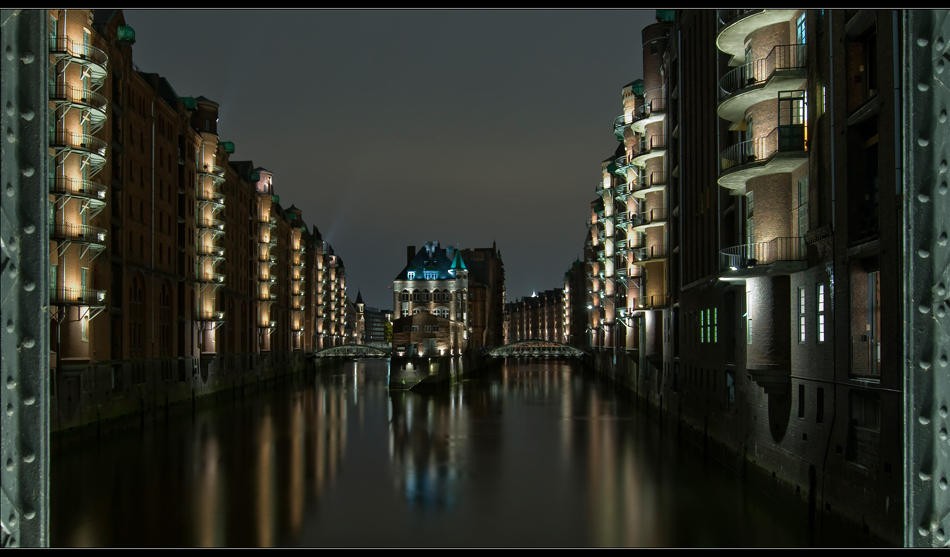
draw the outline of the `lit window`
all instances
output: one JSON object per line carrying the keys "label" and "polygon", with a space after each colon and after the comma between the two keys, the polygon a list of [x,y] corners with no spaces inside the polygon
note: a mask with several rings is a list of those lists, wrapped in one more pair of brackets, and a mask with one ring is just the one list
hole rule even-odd
{"label": "lit window", "polygon": [[817,284],[817,299],[818,333],[818,342],[820,343],[825,341],[825,317],[824,284]]}
{"label": "lit window", "polygon": [[407,274],[407,279],[410,280],[414,280],[415,272],[413,271],[408,271]]}
{"label": "lit window", "polygon": [[751,312],[752,292],[747,290],[746,311],[745,316],[747,320],[746,327],[747,335],[747,344],[750,345],[752,344],[752,323]]}
{"label": "lit window", "polygon": [[799,331],[800,343],[804,343],[806,340],[805,311],[805,287],[799,287]]}
{"label": "lit window", "polygon": [[717,343],[718,341],[718,309],[713,307],[712,319],[713,317],[712,326],[712,331],[713,337],[712,342]]}
{"label": "lit window", "polygon": [[705,342],[705,312],[702,310],[700,310],[700,341],[701,343]]}

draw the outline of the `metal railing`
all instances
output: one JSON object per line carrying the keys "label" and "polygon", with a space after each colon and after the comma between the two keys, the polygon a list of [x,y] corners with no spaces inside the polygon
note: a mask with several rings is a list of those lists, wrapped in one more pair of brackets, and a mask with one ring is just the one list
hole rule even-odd
{"label": "metal railing", "polygon": [[628,118],[627,114],[623,114],[615,118],[613,122],[613,129],[616,136],[622,137],[624,129],[632,125],[634,121],[633,113],[631,113]]}
{"label": "metal railing", "polygon": [[793,124],[789,125],[781,125],[773,129],[767,136],[744,141],[731,146],[722,151],[720,157],[720,172],[735,166],[765,161],[778,152],[804,151],[806,147],[804,136],[804,124]]}
{"label": "metal railing", "polygon": [[633,250],[634,256],[637,261],[644,261],[654,259],[667,257],[667,246],[656,244],[651,246],[636,248]]}
{"label": "metal railing", "polygon": [[806,44],[791,44],[789,45],[776,45],[765,58],[747,62],[725,74],[719,81],[720,99],[737,92],[744,88],[764,83],[777,71],[804,68],[806,63]]}
{"label": "metal railing", "polygon": [[224,205],[226,196],[222,193],[212,191],[212,192],[199,191],[196,196],[198,201],[207,203],[211,203],[217,205]]}
{"label": "metal railing", "polygon": [[102,184],[88,180],[82,180],[63,177],[56,177],[50,184],[50,193],[54,194],[75,196],[104,201],[106,198],[107,187]]}
{"label": "metal railing", "polygon": [[196,249],[196,254],[203,256],[209,256],[224,257],[225,253],[225,248],[223,247],[211,245],[212,246],[198,245]]}
{"label": "metal railing", "polygon": [[93,243],[94,244],[105,245],[107,231],[102,228],[82,224],[62,223],[55,223],[50,233],[50,238],[54,240],[64,240]]}
{"label": "metal railing", "polygon": [[658,295],[635,297],[631,297],[633,304],[632,304],[635,309],[648,309],[669,307],[670,303],[670,294],[661,294],[663,295]]}
{"label": "metal railing", "polygon": [[224,320],[224,311],[216,310],[210,311],[197,311],[197,320],[200,321],[215,321],[215,322]]}
{"label": "metal railing", "polygon": [[635,121],[648,118],[654,114],[661,114],[666,112],[667,106],[666,97],[657,97],[635,109],[634,116]]}
{"label": "metal railing", "polygon": [[62,147],[84,151],[96,154],[102,157],[106,157],[106,150],[107,146],[106,142],[94,136],[86,134],[63,131],[57,131],[50,134],[50,147]]}
{"label": "metal railing", "polygon": [[738,19],[748,14],[765,11],[762,9],[725,9],[721,10],[717,10],[718,14],[717,32],[722,30],[722,29]]}
{"label": "metal railing", "polygon": [[197,274],[197,278],[198,282],[207,283],[224,283],[225,275],[220,273],[206,272],[201,272]]}
{"label": "metal railing", "polygon": [[731,247],[720,251],[720,271],[745,269],[760,265],[764,265],[786,261],[804,261],[807,253],[803,237],[778,237],[766,242],[746,244]]}
{"label": "metal railing", "polygon": [[108,63],[108,57],[105,52],[93,46],[77,43],[66,37],[51,37],[49,49],[51,54],[62,53],[66,53],[76,58],[89,61],[102,67],[106,67]]}
{"label": "metal railing", "polygon": [[85,106],[101,111],[105,111],[107,105],[107,101],[106,97],[96,92],[91,90],[74,87],[68,84],[60,83],[49,85],[49,95],[51,100],[64,100],[68,102]]}
{"label": "metal railing", "polygon": [[656,208],[632,216],[631,221],[634,226],[639,226],[667,220],[667,208]]}
{"label": "metal railing", "polygon": [[51,304],[58,305],[103,305],[106,299],[107,291],[85,288],[62,288],[51,287],[49,299]]}
{"label": "metal railing", "polygon": [[223,231],[225,222],[217,219],[197,219],[196,224],[199,229],[205,229]]}

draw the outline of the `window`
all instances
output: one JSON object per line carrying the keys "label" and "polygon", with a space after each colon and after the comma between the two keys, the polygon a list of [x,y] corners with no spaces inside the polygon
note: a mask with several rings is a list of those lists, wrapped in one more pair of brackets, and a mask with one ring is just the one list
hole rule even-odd
{"label": "window", "polygon": [[752,292],[747,290],[746,295],[746,311],[745,316],[747,319],[746,327],[747,337],[747,344],[750,345],[752,344],[752,320],[751,316],[752,298]]}
{"label": "window", "polygon": [[439,326],[435,325],[437,326],[432,326],[432,332],[439,332]]}
{"label": "window", "polygon": [[425,280],[437,280],[438,276],[438,272],[436,271],[424,271],[424,276]]}
{"label": "window", "polygon": [[403,291],[400,296],[400,301],[409,301],[409,292],[407,291]]}
{"label": "window", "polygon": [[803,344],[806,340],[805,304],[805,287],[798,287],[799,297],[799,301],[798,305],[799,309],[799,342]]}
{"label": "window", "polygon": [[734,372],[726,371],[727,402],[729,411],[735,408],[735,381]]}
{"label": "window", "polygon": [[426,302],[430,300],[430,295],[429,291],[425,290],[424,292],[423,290],[423,301],[427,301]]}
{"label": "window", "polygon": [[824,284],[817,284],[817,317],[818,324],[817,326],[818,342],[821,343],[825,341],[825,305]]}
{"label": "window", "polygon": [[712,308],[712,322],[711,326],[712,338],[711,342],[716,343],[718,342],[718,308]]}
{"label": "window", "polygon": [[411,328],[412,327],[407,326],[403,326],[403,332],[410,332]]}
{"label": "window", "polygon": [[415,272],[413,271],[408,271],[407,274],[407,279],[410,280],[414,280],[415,274]]}
{"label": "window", "polygon": [[411,329],[412,332],[418,332],[418,326],[412,326]]}
{"label": "window", "polygon": [[754,244],[754,222],[753,218],[754,214],[754,199],[753,192],[748,192],[746,195],[746,244]]}
{"label": "window", "polygon": [[420,295],[418,291],[414,291],[412,297],[413,301],[419,301],[420,299]]}
{"label": "window", "polygon": [[806,149],[806,92],[801,90],[781,91],[778,94],[779,107],[778,130],[778,151],[800,151]]}
{"label": "window", "polygon": [[802,384],[798,384],[798,418],[803,421],[805,414],[805,386]]}
{"label": "window", "polygon": [[700,317],[700,342],[703,343],[705,342],[706,329],[705,318],[705,312],[701,309],[699,313]]}
{"label": "window", "polygon": [[823,388],[819,387],[816,393],[816,423],[823,423],[823,410],[824,400]]}
{"label": "window", "polygon": [[424,327],[424,332],[431,332],[431,326],[427,326],[429,325],[425,326]]}
{"label": "window", "polygon": [[798,222],[799,236],[803,237],[809,228],[808,213],[808,176],[799,179],[798,184]]}

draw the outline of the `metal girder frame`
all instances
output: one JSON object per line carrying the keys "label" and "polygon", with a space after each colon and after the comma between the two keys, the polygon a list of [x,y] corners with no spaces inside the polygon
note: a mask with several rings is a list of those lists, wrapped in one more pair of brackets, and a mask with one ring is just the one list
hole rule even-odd
{"label": "metal girder frame", "polygon": [[48,419],[49,327],[48,250],[31,248],[48,245],[49,233],[47,224],[48,110],[47,98],[48,20],[46,10],[20,10],[2,9],[0,13],[0,90],[0,120],[4,134],[0,149],[0,251],[0,320],[3,324],[0,357],[4,388],[0,389],[0,404],[4,409],[0,417],[0,459],[4,464],[0,471],[0,546],[48,546],[49,542],[49,424]]}
{"label": "metal girder frame", "polygon": [[946,249],[950,222],[950,198],[947,162],[950,157],[950,127],[947,121],[950,104],[950,58],[947,47],[950,40],[950,13],[946,10],[906,10],[892,12],[895,25],[903,29],[903,58],[901,66],[902,126],[897,130],[903,137],[902,177],[904,206],[903,327],[905,353],[904,362],[904,546],[909,547],[947,546],[950,542],[950,444],[948,440],[948,406],[950,402],[950,370],[947,365],[950,351],[950,302],[947,289],[950,284],[950,250]]}

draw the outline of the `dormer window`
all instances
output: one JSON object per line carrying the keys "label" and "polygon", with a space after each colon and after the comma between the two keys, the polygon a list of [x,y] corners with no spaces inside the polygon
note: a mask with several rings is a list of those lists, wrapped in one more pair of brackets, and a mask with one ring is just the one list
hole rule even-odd
{"label": "dormer window", "polygon": [[407,279],[409,280],[413,280],[415,275],[415,272],[413,271],[408,271],[407,274]]}
{"label": "dormer window", "polygon": [[436,271],[424,271],[424,276],[426,280],[437,280],[438,276],[438,272]]}

